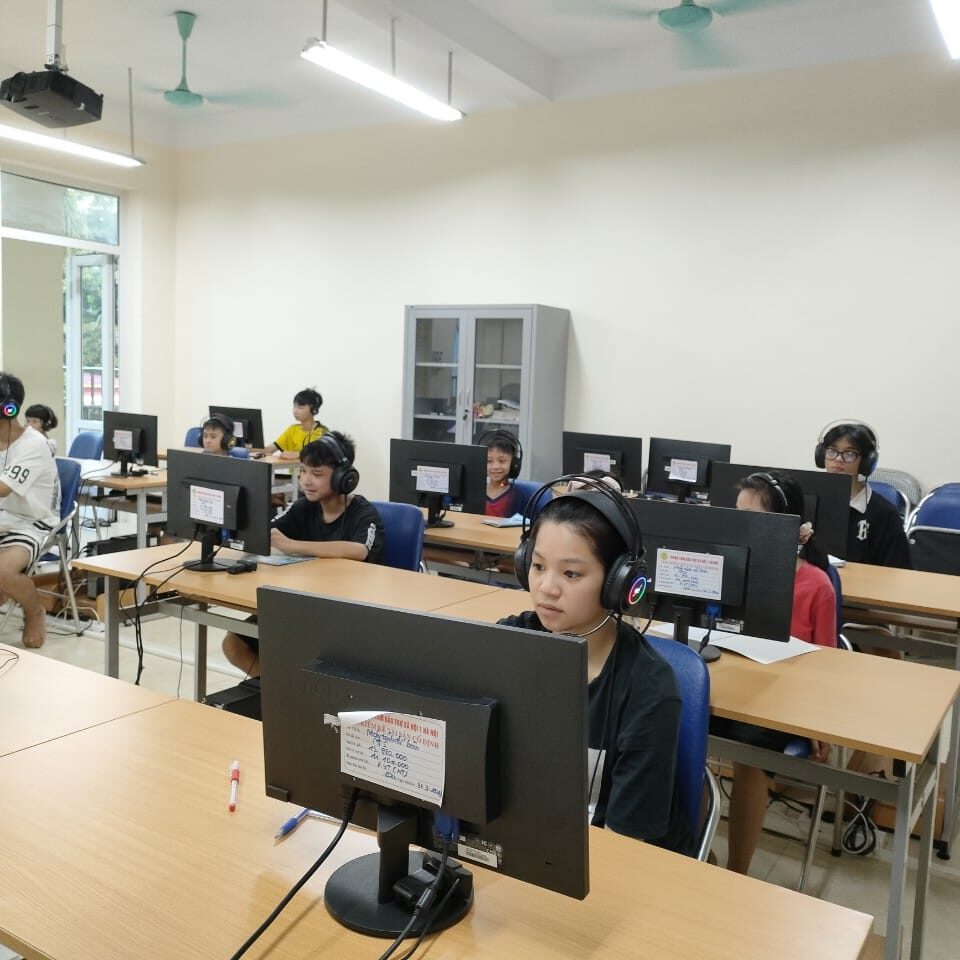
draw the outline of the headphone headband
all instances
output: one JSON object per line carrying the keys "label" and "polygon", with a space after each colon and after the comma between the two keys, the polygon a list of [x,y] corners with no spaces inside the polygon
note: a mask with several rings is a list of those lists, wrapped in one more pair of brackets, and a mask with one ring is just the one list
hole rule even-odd
{"label": "headphone headband", "polygon": [[339,439],[331,432],[326,432],[314,442],[324,444],[333,454],[336,460],[331,477],[330,484],[333,491],[338,494],[346,496],[353,492],[359,484],[359,474]]}
{"label": "headphone headband", "polygon": [[765,472],[754,472],[747,476],[745,480],[751,480],[758,479],[764,482],[770,487],[776,491],[783,505],[785,512],[789,512],[789,503],[785,492],[780,483],[772,474]]}

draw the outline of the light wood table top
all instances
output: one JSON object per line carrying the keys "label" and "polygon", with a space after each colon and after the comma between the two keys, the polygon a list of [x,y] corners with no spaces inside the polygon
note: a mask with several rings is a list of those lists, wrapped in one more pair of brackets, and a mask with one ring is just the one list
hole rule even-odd
{"label": "light wood table top", "polygon": [[89,461],[81,461],[82,479],[84,484],[129,492],[136,492],[142,490],[154,490],[166,487],[167,481],[167,473],[165,469],[161,469],[154,472],[139,476],[130,476],[124,477],[111,474],[108,469],[101,472],[94,472]]}
{"label": "light wood table top", "polygon": [[461,513],[450,511],[445,517],[454,523],[453,527],[429,527],[425,529],[424,542],[431,545],[466,547],[492,553],[505,554],[513,554],[519,544],[521,527],[497,527],[484,523],[485,516],[480,514]]}
{"label": "light wood table top", "polygon": [[[496,586],[438,577],[383,566],[342,559],[314,559],[283,566],[261,564],[255,571],[236,576],[224,572],[204,573],[185,570],[177,573],[167,582],[170,588],[205,601],[252,611],[256,609],[256,589],[261,586],[278,586],[294,590],[421,611],[439,610],[451,604],[496,591]],[[148,584],[157,584],[165,580],[177,566],[200,555],[200,544],[193,543],[183,552],[184,544],[179,543],[109,554],[74,561],[75,567],[106,575],[132,580],[151,564],[161,561],[145,578]],[[223,549],[218,556],[223,560],[238,559],[244,554]]]}
{"label": "light wood table top", "polygon": [[856,604],[879,609],[896,610],[922,615],[960,618],[960,577],[951,575],[864,564],[848,563],[839,569],[844,603]]}
{"label": "light wood table top", "polygon": [[55,660],[40,653],[0,644],[0,736],[0,756],[11,753],[171,701],[172,697]]}
{"label": "light wood table top", "polygon": [[[261,725],[247,719],[180,700],[0,759],[0,847],[4,852],[4,895],[0,900],[0,939],[32,960],[99,960],[118,957],[152,960],[224,958],[230,956],[326,845],[334,827],[309,819],[289,839],[275,845],[272,834],[294,809],[264,796]],[[468,916],[424,948],[431,960],[542,960],[572,957],[619,960],[641,956],[667,960],[769,960],[858,960],[872,923],[869,916],[728,872],[605,831],[591,830],[591,894],[581,903],[475,867],[476,901]],[[322,904],[322,885],[333,868],[376,847],[373,836],[350,830],[337,850],[248,954],[249,958],[369,960],[386,946],[335,924]],[[235,814],[227,812],[228,766],[236,758],[241,764],[240,800]]]}

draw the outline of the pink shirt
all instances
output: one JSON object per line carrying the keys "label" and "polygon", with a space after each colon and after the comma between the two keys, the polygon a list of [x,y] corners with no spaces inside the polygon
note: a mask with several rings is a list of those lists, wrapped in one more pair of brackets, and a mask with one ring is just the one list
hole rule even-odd
{"label": "pink shirt", "polygon": [[836,622],[836,595],[828,575],[811,563],[803,562],[798,566],[795,577],[794,600],[790,634],[802,640],[830,647],[837,647]]}

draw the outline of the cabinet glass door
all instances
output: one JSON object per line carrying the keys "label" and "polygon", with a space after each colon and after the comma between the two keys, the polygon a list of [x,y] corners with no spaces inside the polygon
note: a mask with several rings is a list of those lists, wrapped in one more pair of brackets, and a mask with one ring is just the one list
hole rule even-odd
{"label": "cabinet glass door", "polygon": [[476,316],[475,323],[473,386],[473,415],[472,442],[476,443],[486,431],[499,429],[506,430],[517,436],[519,432],[523,352],[523,317],[490,317]]}
{"label": "cabinet glass door", "polygon": [[446,442],[455,442],[459,393],[462,388],[459,372],[460,319],[456,317],[416,317],[415,351],[413,439]]}

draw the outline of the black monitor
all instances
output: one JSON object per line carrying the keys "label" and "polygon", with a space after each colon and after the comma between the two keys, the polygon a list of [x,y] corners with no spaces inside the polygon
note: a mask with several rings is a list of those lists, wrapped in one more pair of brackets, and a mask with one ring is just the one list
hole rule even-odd
{"label": "black monitor", "polygon": [[793,477],[803,490],[805,506],[805,519],[812,523],[816,540],[821,549],[839,558],[846,557],[851,481],[848,475],[832,474],[821,471],[727,463],[715,463],[712,472],[709,498],[712,506],[733,507],[736,503],[738,482],[752,473],[775,471]]}
{"label": "black monitor", "polygon": [[463,512],[480,514],[484,513],[486,504],[486,483],[487,447],[429,441],[394,439],[390,441],[389,501],[408,503],[428,508],[427,526],[453,527],[452,521],[443,519],[445,508],[451,504],[459,505]]}
{"label": "black monitor", "polygon": [[693,499],[698,501],[705,500],[709,489],[712,464],[717,461],[730,461],[731,445],[660,438],[651,438],[650,442],[646,489],[646,495],[680,500]]}
{"label": "black monitor", "polygon": [[643,487],[643,447],[641,438],[579,433],[564,430],[562,440],[562,474],[583,474],[599,468],[619,479],[623,491],[641,491]]}
{"label": "black monitor", "polygon": [[201,559],[185,565],[190,569],[210,572],[224,569],[231,565],[214,560],[215,547],[224,543],[253,554],[266,555],[270,553],[270,526],[273,515],[271,499],[272,469],[270,463],[191,451],[169,450],[167,460],[167,534],[186,539],[195,539],[200,536],[202,546]]}
{"label": "black monitor", "polygon": [[644,499],[626,500],[635,514],[641,530],[650,583],[639,615],[674,622],[679,640],[688,625],[722,630],[786,642],[790,635],[800,518],[795,516]]}
{"label": "black monitor", "polygon": [[234,435],[238,443],[256,449],[264,449],[264,439],[262,419],[262,413],[261,409],[218,405],[208,405],[209,417],[220,414],[233,421],[234,425]]}
{"label": "black monitor", "polygon": [[120,462],[120,476],[127,476],[130,463],[158,466],[157,445],[157,419],[156,415],[137,414],[106,410],[103,413],[103,455],[105,459]]}
{"label": "black monitor", "polygon": [[[458,819],[452,855],[541,887],[582,900],[589,888],[587,825],[587,648],[583,638],[470,622],[267,587],[257,590],[266,794],[341,818],[353,788],[361,793],[351,821],[377,831],[381,852],[349,862],[327,881],[323,897],[330,912],[346,926],[376,935],[395,935],[411,916],[396,900],[394,884],[420,867],[421,855],[407,852],[410,843],[432,851],[441,848],[434,826],[437,814]],[[452,924],[469,909],[469,898],[430,925],[432,929]],[[460,867],[464,891],[472,889],[471,875]],[[438,721],[444,722],[444,745],[440,745]],[[343,712],[360,712],[349,725]],[[360,723],[365,710],[375,719]]]}

